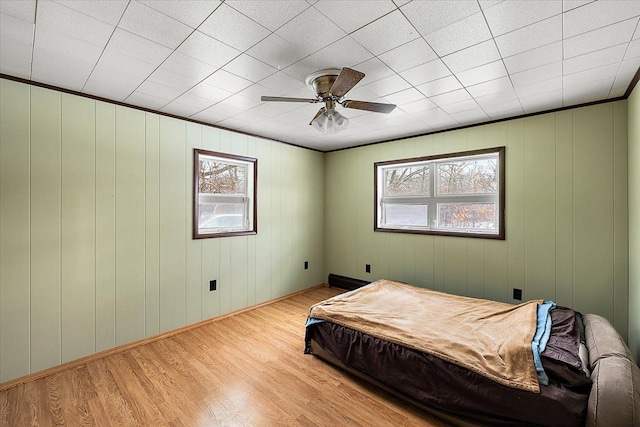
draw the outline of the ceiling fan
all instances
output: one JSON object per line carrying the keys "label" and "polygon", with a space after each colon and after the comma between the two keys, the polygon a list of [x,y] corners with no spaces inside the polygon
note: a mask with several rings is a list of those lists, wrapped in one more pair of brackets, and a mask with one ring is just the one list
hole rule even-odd
{"label": "ceiling fan", "polygon": [[316,98],[300,98],[265,96],[260,97],[262,101],[292,102],[317,103],[324,102],[325,106],[321,108],[309,124],[322,133],[335,133],[347,127],[349,120],[335,110],[337,103],[344,107],[374,112],[389,113],[395,109],[396,105],[344,99],[345,94],[364,78],[364,73],[345,67],[341,69],[327,69],[314,72],[306,78],[305,82],[316,94]]}

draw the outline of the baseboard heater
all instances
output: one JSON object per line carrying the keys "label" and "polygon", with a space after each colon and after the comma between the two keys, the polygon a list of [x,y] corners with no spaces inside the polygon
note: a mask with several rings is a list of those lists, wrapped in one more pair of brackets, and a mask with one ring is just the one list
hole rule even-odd
{"label": "baseboard heater", "polygon": [[370,283],[369,281],[361,280],[347,277],[334,274],[329,274],[328,278],[328,282],[330,287],[336,287],[348,290],[353,290],[366,285]]}

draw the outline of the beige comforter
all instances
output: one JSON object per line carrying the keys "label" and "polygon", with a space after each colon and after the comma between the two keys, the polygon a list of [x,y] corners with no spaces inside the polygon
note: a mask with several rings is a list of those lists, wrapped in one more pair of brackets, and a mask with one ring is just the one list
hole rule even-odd
{"label": "beige comforter", "polygon": [[543,300],[531,301],[517,305],[452,295],[385,280],[381,280],[346,295],[341,295],[316,304],[311,308],[309,316],[328,321],[435,356],[473,371],[506,386],[536,392],[540,392],[531,349],[531,342],[535,333],[537,306]]}

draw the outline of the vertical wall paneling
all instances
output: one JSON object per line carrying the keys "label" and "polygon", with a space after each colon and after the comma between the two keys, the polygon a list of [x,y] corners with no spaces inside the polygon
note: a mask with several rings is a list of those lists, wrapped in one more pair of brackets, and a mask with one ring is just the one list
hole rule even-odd
{"label": "vertical wall paneling", "polygon": [[627,102],[628,112],[628,200],[629,259],[629,292],[628,296],[629,306],[629,320],[628,343],[635,362],[640,364],[640,265],[637,261],[640,257],[640,86],[636,85]]}
{"label": "vertical wall paneling", "polygon": [[358,256],[355,267],[356,273],[356,277],[366,280],[375,280],[373,273],[366,273],[365,268],[366,263],[375,267],[379,266],[376,247],[374,241],[374,192],[374,166],[375,160],[372,154],[372,150],[368,150],[358,149],[359,162],[353,166],[358,168],[357,174],[358,178],[358,189],[356,201],[358,211],[357,226],[357,238]]}
{"label": "vertical wall paneling", "polygon": [[[508,279],[509,287],[523,289],[523,299],[528,299],[527,291],[525,287],[525,223],[527,219],[527,213],[525,209],[525,175],[524,171],[525,157],[524,139],[525,129],[525,120],[520,120],[508,122],[508,144],[506,150],[506,174],[505,178],[508,191],[506,196],[505,223],[508,246],[507,254],[508,264]],[[508,301],[512,301],[511,289],[506,289]]]}
{"label": "vertical wall paneling", "polygon": [[[232,311],[248,306],[248,240],[254,236],[238,236],[231,239],[231,261],[230,259],[231,279],[230,308]],[[244,134],[230,133],[230,146],[229,153],[247,157],[248,137]]]}
{"label": "vertical wall paneling", "polygon": [[116,196],[116,150],[115,146],[116,134],[115,122],[116,124],[115,105],[97,101],[96,106],[96,213],[96,303],[96,351],[105,350],[116,346]]}
{"label": "vertical wall paneling", "polygon": [[525,262],[524,277],[524,283],[527,299],[538,299],[555,300],[555,244],[556,240],[555,219],[555,186],[556,126],[555,115],[540,115],[525,119],[524,150],[524,207],[527,217],[524,223]]}
{"label": "vertical wall paneling", "polygon": [[628,120],[627,102],[613,104],[614,117],[613,140],[614,159],[613,168],[613,215],[614,239],[613,243],[614,271],[613,289],[614,293],[614,325],[624,338],[628,336],[629,285],[629,264],[628,251],[629,239],[628,216]]}
{"label": "vertical wall paneling", "polygon": [[573,156],[574,162],[574,261],[576,290],[575,295],[575,309],[588,313],[595,312],[613,320],[613,207],[613,167],[614,163],[613,150],[613,104],[603,104],[574,110]]}
{"label": "vertical wall paneling", "polygon": [[186,320],[187,324],[193,323],[202,320],[202,305],[201,301],[202,295],[202,239],[192,239],[193,210],[194,206],[193,178],[194,174],[193,153],[194,148],[202,148],[202,126],[191,123],[187,123],[186,128],[186,150],[184,158],[185,162],[186,178],[184,181],[185,207],[185,226],[184,233],[186,241]]}
{"label": "vertical wall paneling", "polygon": [[272,207],[271,209],[273,186],[273,178],[274,168],[272,162],[272,145],[276,145],[269,141],[261,140],[257,143],[256,150],[256,155],[258,159],[258,197],[257,201],[258,211],[258,232],[256,236],[256,303],[262,302],[270,299],[272,288],[272,279],[271,275],[272,265],[271,260],[272,254],[271,243],[271,239],[273,228]]}
{"label": "vertical wall paneling", "polygon": [[31,370],[40,370],[61,362],[60,287],[60,116],[60,93],[33,86],[31,90],[31,125],[30,204],[30,239],[31,257],[30,268],[31,298],[30,305],[31,325],[30,342]]}
{"label": "vertical wall paneling", "polygon": [[116,346],[145,338],[145,255],[146,250],[145,233],[145,162],[146,158],[145,113],[120,106],[116,108]]}
{"label": "vertical wall paneling", "polygon": [[555,195],[556,199],[555,222],[556,236],[555,234],[556,276],[555,280],[556,286],[556,293],[555,300],[557,304],[570,307],[574,307],[574,290],[575,286],[573,275],[574,268],[573,261],[573,219],[574,215],[573,208],[573,110],[567,110],[556,114],[556,176]]}
{"label": "vertical wall paneling", "polygon": [[[231,294],[233,286],[231,282],[231,253],[230,255],[231,245],[230,238],[220,238],[220,247],[219,258],[220,256],[219,273],[220,279],[218,282],[218,286],[220,310],[221,315],[231,310]],[[220,152],[229,154],[231,145],[230,132],[226,131],[220,131]]]}
{"label": "vertical wall paneling", "polygon": [[[492,240],[485,242],[485,267],[484,272],[485,276],[484,297],[489,299],[501,301],[507,301],[508,276],[507,247],[510,237],[508,233],[505,241]],[[484,135],[485,145],[488,147],[494,147],[507,146],[508,142],[509,126],[507,122],[501,122],[486,126]],[[510,188],[508,182],[506,187],[507,199],[510,192]],[[506,163],[506,169],[510,167],[510,163]]]}
{"label": "vertical wall paneling", "polygon": [[95,101],[62,93],[62,259],[62,362],[68,361],[91,354],[95,351],[95,152]]}
{"label": "vertical wall paneling", "polygon": [[[201,269],[202,275],[201,280],[202,302],[201,300],[202,312],[202,318],[206,319],[214,317],[220,314],[219,291],[209,291],[210,280],[217,280],[219,284],[219,247],[220,239],[216,238],[213,239],[206,239],[201,243],[202,247]],[[202,130],[202,148],[212,151],[220,152],[220,129],[205,127]],[[193,161],[193,152],[187,152],[187,156]]]}
{"label": "vertical wall paneling", "polygon": [[293,271],[297,263],[297,253],[294,254],[292,243],[292,224],[293,220],[292,209],[296,202],[297,195],[293,186],[293,175],[292,161],[293,147],[283,144],[280,148],[280,153],[281,167],[279,168],[280,174],[280,183],[278,187],[280,191],[280,211],[279,220],[282,225],[281,227],[280,242],[283,254],[284,267],[280,271],[281,293],[292,293],[292,287],[294,279]]}
{"label": "vertical wall paneling", "polygon": [[29,323],[30,319],[30,179],[30,88],[13,82],[0,80],[0,119],[0,220],[0,382],[29,373],[30,351],[29,345],[30,337]]}
{"label": "vertical wall paneling", "polygon": [[[249,306],[256,304],[256,240],[257,236],[249,236],[247,244],[247,303]],[[247,150],[246,155],[253,158],[257,158],[256,147],[258,142],[257,138],[249,137],[247,141]],[[260,183],[257,183],[258,187],[258,192],[261,188]],[[261,168],[261,162],[258,162],[257,167]],[[260,232],[259,223],[259,217],[258,220],[258,232]],[[257,204],[253,205],[257,208]]]}
{"label": "vertical wall paneling", "polygon": [[144,165],[145,171],[145,330],[146,336],[152,336],[158,334],[160,330],[160,211],[159,205],[160,197],[159,170],[160,166],[159,149],[159,134],[160,130],[159,115],[146,113],[144,118],[145,128],[145,161]]}
{"label": "vertical wall paneling", "polygon": [[282,201],[283,197],[282,176],[282,153],[283,146],[280,144],[272,144],[271,161],[272,179],[271,186],[272,190],[271,195],[271,224],[270,228],[271,232],[271,291],[270,298],[281,293],[282,285],[281,280],[282,272],[280,266],[284,255],[280,249],[282,246],[282,236],[285,225],[282,221]]}
{"label": "vertical wall paneling", "polygon": [[187,178],[185,167],[185,155],[186,123],[175,119],[160,117],[160,150],[159,155],[160,165],[159,172],[160,194],[159,204],[160,216],[160,280],[159,284],[160,296],[160,332],[171,330],[184,325],[186,320],[185,305],[185,263],[186,241],[184,233],[186,220],[185,215],[185,189],[184,182]]}

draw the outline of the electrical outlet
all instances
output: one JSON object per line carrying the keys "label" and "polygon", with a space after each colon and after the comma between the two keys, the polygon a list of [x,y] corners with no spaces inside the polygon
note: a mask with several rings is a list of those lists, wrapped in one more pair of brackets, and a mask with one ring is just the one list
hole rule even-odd
{"label": "electrical outlet", "polygon": [[210,291],[215,291],[217,288],[217,280],[210,280]]}
{"label": "electrical outlet", "polygon": [[304,268],[305,270],[309,268],[309,263],[310,262],[306,261],[304,263]]}
{"label": "electrical outlet", "polygon": [[522,300],[522,290],[520,289],[514,288],[513,291],[513,299],[516,300]]}
{"label": "electrical outlet", "polygon": [[367,273],[371,273],[371,266],[370,264],[366,264],[365,267],[365,272]]}

